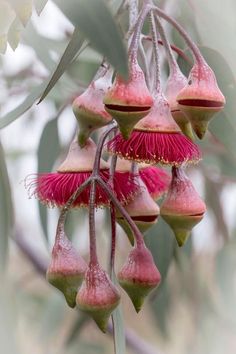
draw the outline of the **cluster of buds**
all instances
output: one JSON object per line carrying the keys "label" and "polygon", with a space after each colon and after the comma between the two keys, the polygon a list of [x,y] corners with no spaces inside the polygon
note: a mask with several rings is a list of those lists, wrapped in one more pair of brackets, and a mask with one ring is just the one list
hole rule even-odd
{"label": "cluster of buds", "polygon": [[[120,302],[120,293],[117,285],[113,284],[108,274],[99,264],[96,247],[95,213],[96,207],[109,208],[111,216],[111,258],[110,273],[114,273],[114,260],[116,247],[116,222],[121,225],[128,237],[132,248],[125,263],[117,275],[119,283],[129,296],[137,312],[141,310],[145,297],[161,282],[161,276],[154,262],[151,252],[146,248],[144,234],[149,229],[162,217],[169,225],[180,247],[185,243],[195,225],[200,222],[207,208],[184,171],[187,166],[200,160],[202,156],[198,146],[194,141],[195,135],[202,140],[212,116],[223,108],[225,99],[217,85],[215,76],[196,46],[178,23],[149,1],[145,3],[132,29],[129,47],[129,76],[127,80],[116,74],[112,83],[113,72],[109,65],[103,63],[96,76],[84,93],[73,101],[73,111],[78,122],[78,135],[71,145],[67,156],[55,172],[45,173],[28,177],[25,182],[29,192],[50,207],[57,207],[61,210],[51,262],[47,274],[48,281],[63,293],[69,306],[78,308],[87,313],[94,319],[100,329],[105,332],[110,316]],[[72,208],[89,208],[89,223],[90,257],[88,264],[78,254],[64,232],[64,223],[67,212]],[[160,17],[172,23],[184,38],[193,54],[194,62],[188,78],[183,75],[178,65],[160,21]],[[143,72],[138,62],[138,54],[142,29],[145,19],[150,16],[153,56],[145,58],[147,72]],[[160,40],[165,47],[170,74],[163,92],[160,77],[160,62],[158,44]],[[101,137],[97,146],[90,136],[98,128],[109,126]],[[112,156],[106,161],[102,156],[104,147]],[[171,166],[172,175],[164,167]],[[156,203],[163,198],[160,206]],[[154,56],[155,64],[151,63]],[[154,77],[153,83],[150,77]]]}

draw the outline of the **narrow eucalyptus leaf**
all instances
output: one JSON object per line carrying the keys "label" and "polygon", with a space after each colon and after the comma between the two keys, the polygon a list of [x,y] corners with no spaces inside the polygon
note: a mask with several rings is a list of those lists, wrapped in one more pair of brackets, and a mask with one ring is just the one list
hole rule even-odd
{"label": "narrow eucalyptus leaf", "polygon": [[1,209],[0,216],[0,270],[2,270],[6,264],[8,253],[8,247],[9,237],[12,236],[14,221],[13,211],[13,207],[11,195],[11,189],[5,159],[3,148],[0,142],[0,211]]}
{"label": "narrow eucalyptus leaf", "polygon": [[[43,130],[40,140],[37,154],[38,158],[38,173],[46,172],[50,172],[55,161],[60,151],[60,145],[59,141],[57,121],[57,117],[47,122]],[[39,207],[40,221],[46,238],[48,241],[48,232],[47,228],[48,218],[46,206],[42,206],[39,202]]]}
{"label": "narrow eucalyptus leaf", "polygon": [[63,54],[61,58],[46,87],[38,103],[39,103],[44,99],[60,78],[71,63],[72,61],[78,53],[82,46],[84,42],[84,38],[81,34],[77,28],[76,28],[73,33],[72,37]]}
{"label": "narrow eucalyptus leaf", "polygon": [[66,1],[60,0],[53,0],[56,4],[74,25],[77,28],[82,32],[86,39],[88,39],[93,47],[104,56],[105,56],[110,63],[121,75],[127,78],[128,74],[127,55],[121,35],[111,13],[103,0],[70,0]]}
{"label": "narrow eucalyptus leaf", "polygon": [[[124,326],[124,321],[121,306],[120,304],[114,311],[112,315],[113,330],[114,336],[114,340],[115,354],[122,354],[126,353],[125,331]],[[113,283],[117,285],[118,283],[113,269],[112,274],[112,279]]]}
{"label": "narrow eucalyptus leaf", "polygon": [[46,86],[45,82],[40,85],[32,89],[30,93],[25,99],[24,101],[11,111],[6,114],[2,117],[0,119],[0,129],[4,128],[13,122],[31,108],[37,99],[39,98],[43,91]]}

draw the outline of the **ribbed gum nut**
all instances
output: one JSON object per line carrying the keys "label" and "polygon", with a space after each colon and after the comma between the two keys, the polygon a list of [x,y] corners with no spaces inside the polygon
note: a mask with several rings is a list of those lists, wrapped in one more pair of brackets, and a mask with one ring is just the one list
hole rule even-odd
{"label": "ribbed gum nut", "polygon": [[79,125],[79,129],[78,140],[80,146],[82,147],[85,145],[88,138],[93,131],[104,126],[108,124],[113,120],[109,113],[105,110],[103,102],[104,95],[111,86],[111,82],[112,72],[108,71],[104,76],[91,83],[84,93],[77,97],[72,104],[72,108]]}
{"label": "ribbed gum nut", "polygon": [[195,63],[192,69],[189,74],[188,83],[178,94],[177,99],[179,106],[180,110],[186,114],[190,121],[193,129],[197,136],[201,139],[203,138],[206,132],[209,122],[214,114],[218,112],[223,109],[225,103],[225,99],[217,84],[217,83],[213,70],[204,62],[199,63]]}
{"label": "ribbed gum nut", "polygon": [[206,210],[205,203],[202,201],[191,182],[185,174],[183,169],[177,168],[172,168],[172,179],[170,187],[166,198],[162,203],[160,211],[163,218],[169,225],[172,229],[174,233],[179,246],[181,247],[187,240],[190,234],[193,227],[199,223],[202,219]]}
{"label": "ribbed gum nut", "polygon": [[[86,142],[85,146],[82,148],[79,146],[77,140],[75,140],[71,143],[67,157],[57,169],[57,172],[63,173],[74,172],[88,172],[93,170],[93,166],[96,153],[96,145],[90,137]],[[100,161],[100,169],[109,169],[109,165],[102,159]]]}
{"label": "ribbed gum nut", "polygon": [[136,123],[141,119],[148,114],[150,110],[153,103],[153,100],[148,89],[146,85],[144,74],[142,70],[138,65],[137,61],[132,61],[130,64],[130,70],[129,77],[128,81],[124,81],[120,76],[116,76],[115,80],[112,86],[108,91],[104,98],[105,109],[117,122],[122,135],[123,135],[124,139],[128,139],[133,128]]}
{"label": "ribbed gum nut", "polygon": [[78,289],[84,277],[85,272],[87,268],[87,264],[74,248],[72,244],[62,231],[59,241],[55,243],[52,253],[52,259],[48,269],[46,277],[49,283],[61,291],[64,295],[68,305],[72,308],[74,308],[76,304],[76,297]]}
{"label": "ribbed gum nut", "polygon": [[[141,233],[145,232],[157,223],[158,217],[160,213],[159,207],[150,195],[145,184],[140,177],[136,177],[137,181],[139,185],[140,191],[124,208],[128,213],[139,229]],[[116,220],[126,233],[133,246],[134,240],[133,234],[127,222],[121,215],[118,211],[116,215]]]}
{"label": "ribbed gum nut", "polygon": [[131,300],[135,308],[136,312],[139,312],[147,295],[155,288],[158,286],[161,280],[161,276],[154,262],[150,251],[144,246],[137,247],[136,245],[131,251],[124,265],[118,274],[118,278],[119,282],[122,287],[127,293]]}
{"label": "ribbed gum nut", "polygon": [[178,103],[176,99],[179,93],[187,84],[187,78],[184,76],[180,70],[176,68],[175,70],[171,71],[171,72],[168,79],[166,84],[165,95],[169,103],[172,116],[180,128],[182,132],[192,140],[194,140],[193,132],[192,131],[191,124],[188,118],[180,109],[178,105]]}
{"label": "ribbed gum nut", "polygon": [[88,269],[85,275],[85,278],[78,292],[76,300],[77,305],[79,309],[85,312],[92,317],[101,331],[105,333],[106,331],[109,318],[114,309],[118,306],[120,299],[120,295],[118,290],[115,286],[110,280],[106,272],[97,264],[94,265],[90,264]]}

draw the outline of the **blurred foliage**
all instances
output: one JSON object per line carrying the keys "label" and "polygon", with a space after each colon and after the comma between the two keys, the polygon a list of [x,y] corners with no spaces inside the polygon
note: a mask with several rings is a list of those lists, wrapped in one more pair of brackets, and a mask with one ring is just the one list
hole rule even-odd
{"label": "blurred foliage", "polygon": [[[4,57],[0,60],[2,93],[0,100],[2,108],[0,119],[1,137],[0,156],[0,201],[1,205],[0,224],[0,260],[1,270],[0,319],[0,341],[6,354],[30,353],[65,354],[112,353],[113,345],[110,336],[103,337],[83,314],[67,309],[61,296],[47,284],[43,275],[47,265],[44,260],[49,251],[42,248],[36,235],[40,235],[50,249],[54,213],[41,206],[39,216],[43,232],[38,231],[39,225],[33,222],[26,213],[27,225],[21,220],[21,205],[30,210],[32,201],[26,201],[26,195],[18,197],[20,166],[26,167],[25,159],[33,156],[38,166],[38,172],[52,170],[57,159],[62,156],[75,131],[75,122],[68,107],[73,99],[86,88],[105,55],[114,67],[123,75],[127,74],[127,59],[120,26],[127,28],[127,11],[116,16],[122,1],[59,1],[54,1],[76,29],[62,29],[61,38],[52,38],[41,33],[30,18],[34,7],[38,14],[47,12],[46,0],[22,0],[19,7],[16,0],[0,0],[0,52],[5,53],[8,42],[13,50],[22,41],[15,53],[22,48],[32,50],[35,58],[25,62],[24,66],[11,72],[5,69]],[[235,75],[235,0],[225,1],[223,9],[221,0],[198,1],[184,0],[178,1],[167,0],[155,2],[179,20],[199,46],[206,60],[215,71],[219,85],[226,97],[227,106],[210,124],[210,131],[204,141],[199,143],[203,151],[203,162],[189,171],[200,186],[208,207],[207,219],[193,233],[193,237],[182,250],[177,249],[172,232],[162,220],[148,232],[145,238],[163,278],[162,284],[150,297],[148,304],[137,318],[125,296],[122,304],[126,327],[132,327],[134,332],[127,340],[127,353],[132,353],[132,337],[138,341],[142,337],[150,344],[146,353],[186,353],[199,354],[208,353],[221,354],[225,352],[230,354],[236,351],[235,339],[236,321],[235,305],[236,279],[235,267],[236,237],[235,204],[236,188],[236,132],[235,109],[236,96]],[[86,250],[86,210],[79,213],[72,213],[68,219],[67,232],[76,244]],[[21,149],[21,144],[15,149],[9,145],[10,134],[16,125],[23,135],[16,134],[18,141],[33,134],[38,145],[36,151]],[[104,247],[108,246],[108,229],[103,215],[98,218],[99,238]],[[117,266],[121,264],[127,254],[126,240],[119,236]],[[189,54],[177,32],[169,29],[171,41]],[[29,249],[20,242],[13,242],[20,229],[30,245]],[[188,73],[191,66],[178,57],[183,72]],[[121,312],[120,307],[114,317],[119,327]],[[45,118],[36,113],[43,106]],[[4,270],[7,261],[9,244],[10,252],[8,268]],[[61,138],[60,125],[66,128]],[[36,105],[40,98],[46,98],[40,105]],[[73,11],[68,6],[69,2],[74,5]],[[77,6],[78,2],[83,5],[78,11]],[[34,232],[33,242],[29,231]],[[33,263],[38,258],[40,266]],[[38,129],[37,120],[43,125]],[[10,55],[14,57],[14,53],[9,50]],[[17,222],[13,222],[15,213]],[[32,257],[26,257],[27,251]]]}

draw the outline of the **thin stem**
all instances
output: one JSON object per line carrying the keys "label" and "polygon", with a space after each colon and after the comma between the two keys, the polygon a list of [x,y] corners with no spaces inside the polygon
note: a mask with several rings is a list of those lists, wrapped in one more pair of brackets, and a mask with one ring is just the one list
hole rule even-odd
{"label": "thin stem", "polygon": [[154,51],[154,56],[156,64],[156,71],[154,85],[154,95],[160,93],[161,89],[160,70],[160,62],[158,46],[158,41],[156,29],[155,24],[155,20],[153,12],[151,12],[150,15],[151,27],[153,43]]}
{"label": "thin stem", "polygon": [[64,224],[67,213],[73,203],[83,191],[91,182],[93,179],[94,178],[90,177],[82,184],[78,187],[78,188],[72,195],[62,209],[58,220],[56,235],[62,230],[62,226],[64,230]]}
{"label": "thin stem", "polygon": [[111,230],[111,242],[110,257],[110,261],[109,265],[110,271],[110,276],[112,279],[112,274],[114,271],[115,254],[116,242],[116,230],[115,209],[113,204],[111,204],[110,209]]}
{"label": "thin stem", "polygon": [[111,160],[110,167],[109,180],[109,184],[113,189],[114,180],[114,176],[116,167],[117,159],[117,155],[113,155]]}
{"label": "thin stem", "polygon": [[134,29],[132,38],[129,49],[129,56],[130,62],[133,62],[137,60],[137,55],[139,44],[140,37],[142,28],[145,20],[147,16],[151,9],[150,5],[146,3],[143,7],[138,18]]}
{"label": "thin stem", "polygon": [[164,19],[175,27],[179,33],[183,38],[191,50],[195,60],[200,64],[205,64],[205,61],[199,49],[189,36],[188,34],[178,22],[171,17],[169,16],[163,11],[157,7],[153,7],[153,11],[155,11],[155,13]]}
{"label": "thin stem", "polygon": [[150,78],[149,68],[145,51],[143,46],[142,39],[140,39],[139,50],[139,54],[140,52],[142,62],[144,67],[144,71],[145,79],[147,86],[150,91],[151,87],[151,83]]}
{"label": "thin stem", "polygon": [[138,175],[139,171],[138,163],[134,161],[133,160],[131,167],[131,174],[134,175]]}
{"label": "thin stem", "polygon": [[97,253],[96,246],[96,240],[95,221],[95,209],[96,189],[96,181],[94,180],[92,180],[90,190],[89,209],[89,230],[90,250],[90,264],[95,265],[98,263]]}
{"label": "thin stem", "polygon": [[158,30],[159,33],[166,51],[167,57],[168,62],[170,70],[170,73],[174,73],[179,71],[179,68],[176,60],[171,49],[171,47],[166,35],[165,31],[158,16],[155,16],[155,22],[157,26]]}
{"label": "thin stem", "polygon": [[[184,59],[185,61],[191,65],[193,64],[190,58],[186,55],[182,49],[172,44],[170,44],[171,49]],[[143,35],[142,38],[143,40],[152,41],[152,38],[149,36]],[[163,44],[162,40],[159,39],[158,42],[158,44],[163,46]]]}
{"label": "thin stem", "polygon": [[93,171],[93,176],[97,176],[99,175],[100,163],[101,156],[103,147],[105,140],[110,133],[117,128],[117,124],[116,122],[112,122],[109,127],[103,134],[99,140],[97,147],[96,154],[94,162]]}
{"label": "thin stem", "polygon": [[105,182],[100,178],[97,179],[97,180],[99,184],[100,184],[105,192],[111,200],[111,201],[121,214],[127,222],[132,230],[136,241],[137,247],[143,246],[144,244],[143,237],[138,228],[130,216],[120,203],[116,197],[112,192]]}
{"label": "thin stem", "polygon": [[128,4],[129,8],[129,30],[131,30],[135,24],[137,20],[138,14],[138,0],[129,0]]}

